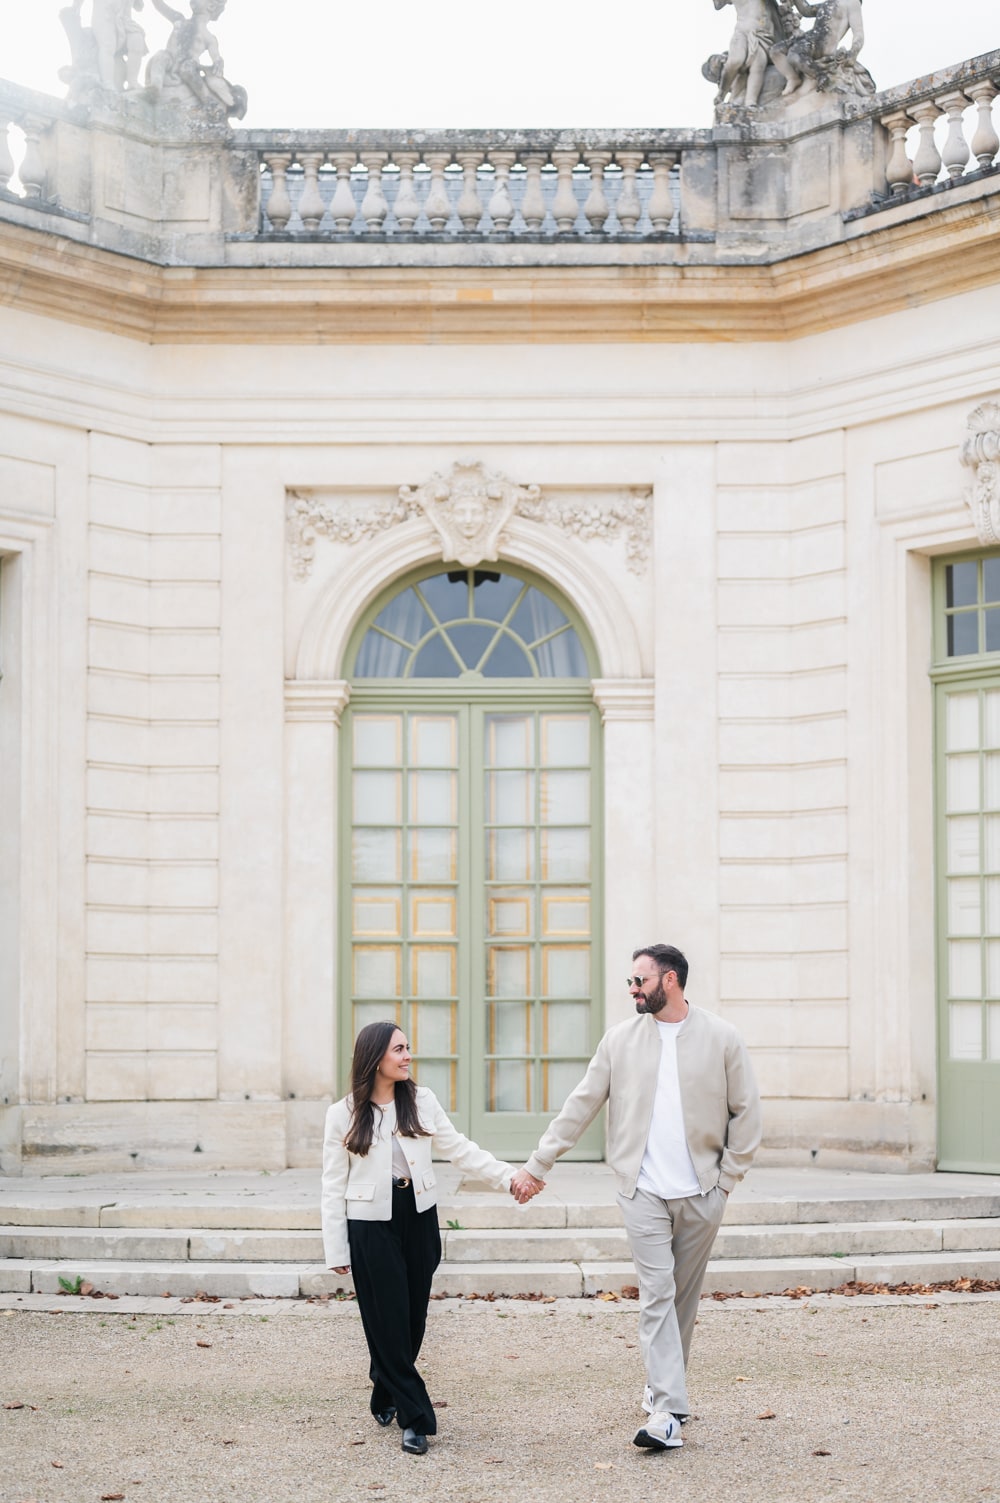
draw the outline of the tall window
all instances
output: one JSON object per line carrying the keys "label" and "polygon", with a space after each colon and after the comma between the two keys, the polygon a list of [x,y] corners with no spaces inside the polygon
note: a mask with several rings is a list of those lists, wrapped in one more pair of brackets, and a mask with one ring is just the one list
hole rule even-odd
{"label": "tall window", "polygon": [[[498,568],[443,570],[438,566],[403,583],[362,622],[347,667],[353,682],[344,770],[350,841],[345,857],[343,1016],[345,1045],[364,1022],[392,1015],[407,1031],[416,1056],[415,1073],[467,1127],[507,1154],[526,1150],[581,1076],[601,1028],[595,993],[599,876],[600,723],[592,699],[593,651],[570,605],[518,570]],[[584,1150],[599,1155],[596,1133]]]}

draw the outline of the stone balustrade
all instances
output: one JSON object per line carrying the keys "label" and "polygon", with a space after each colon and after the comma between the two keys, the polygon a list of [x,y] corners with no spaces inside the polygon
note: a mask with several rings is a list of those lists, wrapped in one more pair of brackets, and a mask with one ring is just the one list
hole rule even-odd
{"label": "stone balustrade", "polygon": [[989,196],[1000,190],[1000,57],[1000,50],[867,98],[826,102],[823,110],[794,117],[750,112],[702,130],[534,131],[265,131],[230,129],[223,121],[186,133],[149,98],[111,97],[85,109],[0,81],[0,216],[154,262],[197,265],[516,265],[532,264],[711,265],[775,261],[864,233],[871,216],[910,214],[909,201],[932,194],[935,207],[950,190]]}
{"label": "stone balustrade", "polygon": [[1000,55],[995,53],[965,66],[941,88],[937,76],[929,86],[909,86],[905,99],[878,117],[889,136],[885,177],[891,194],[897,196],[958,182],[971,174],[990,171],[999,165],[1000,141],[997,127],[1000,109],[994,104],[1000,92]]}
{"label": "stone balustrade", "polygon": [[705,131],[682,137],[676,133],[619,133],[593,138],[541,132],[528,135],[500,132],[465,136],[454,132],[358,141],[353,134],[317,142],[261,145],[262,231],[266,234],[356,238],[409,236],[475,239],[490,235],[530,239],[553,237],[662,237],[678,235],[680,228],[680,185],[684,148],[707,149],[712,133]]}

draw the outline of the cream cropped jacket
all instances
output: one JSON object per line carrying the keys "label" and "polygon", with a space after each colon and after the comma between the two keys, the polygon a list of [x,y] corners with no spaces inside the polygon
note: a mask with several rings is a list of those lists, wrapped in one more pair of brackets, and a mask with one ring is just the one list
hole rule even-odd
{"label": "cream cropped jacket", "polygon": [[[364,1158],[348,1152],[344,1142],[351,1118],[351,1097],[346,1097],[329,1107],[325,1123],[321,1208],[326,1266],[333,1269],[351,1264],[347,1225],[349,1219],[390,1220],[392,1213],[392,1137],[388,1132],[376,1137]],[[432,1158],[446,1159],[502,1190],[510,1187],[512,1168],[475,1144],[456,1129],[431,1090],[417,1086],[416,1095],[419,1120],[432,1136],[398,1138],[408,1163],[418,1212],[437,1205],[437,1184]]]}
{"label": "cream cropped jacket", "polygon": [[[689,1003],[688,1017],[677,1038],[677,1066],[686,1139],[702,1195],[717,1186],[729,1192],[748,1169],[761,1139],[761,1113],[757,1086],[745,1044],[732,1024]],[[608,1102],[607,1160],[616,1175],[621,1194],[632,1199],[648,1139],[659,1072],[660,1044],[654,1017],[644,1013],[611,1027],[601,1040],[584,1077],[542,1137],[526,1168],[535,1177],[545,1179],[555,1159],[572,1147],[603,1105]]]}

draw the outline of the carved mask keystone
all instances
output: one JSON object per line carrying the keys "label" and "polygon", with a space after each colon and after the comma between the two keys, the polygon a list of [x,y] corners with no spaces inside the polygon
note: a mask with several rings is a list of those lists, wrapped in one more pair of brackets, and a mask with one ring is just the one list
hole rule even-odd
{"label": "carved mask keystone", "polygon": [[480,463],[468,465],[455,464],[447,476],[436,475],[418,487],[400,487],[399,500],[410,509],[418,509],[431,523],[441,540],[443,560],[457,562],[466,567],[498,559],[503,530],[519,505],[536,501],[540,494],[538,486],[520,486],[487,471]]}
{"label": "carved mask keystone", "polygon": [[979,540],[985,545],[1000,545],[1000,402],[992,401],[981,404],[970,414],[967,424],[970,431],[962,446],[961,459],[963,464],[974,472],[974,480],[966,492],[966,500],[971,512]]}

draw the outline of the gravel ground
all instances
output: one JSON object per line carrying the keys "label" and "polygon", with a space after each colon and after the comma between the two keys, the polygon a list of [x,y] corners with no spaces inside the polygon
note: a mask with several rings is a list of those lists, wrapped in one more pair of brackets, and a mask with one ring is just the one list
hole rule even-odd
{"label": "gravel ground", "polygon": [[25,1406],[0,1410],[0,1500],[4,1503],[89,1503],[120,1494],[130,1503],[341,1503],[388,1498],[404,1503],[593,1503],[648,1503],[671,1495],[690,1503],[808,1503],[945,1503],[1000,1499],[1000,1300],[941,1298],[922,1301],[703,1302],[690,1373],[695,1412],[682,1450],[649,1454],[632,1446],[642,1380],[635,1303],[562,1300],[550,1303],[452,1301],[432,1302],[422,1366],[439,1409],[440,1431],[426,1458],[404,1456],[396,1427],[381,1432],[368,1415],[363,1336],[355,1304],[239,1306],[228,1314],[199,1305],[171,1315],[117,1313],[105,1304],[82,1312],[0,1311],[0,1402]]}

